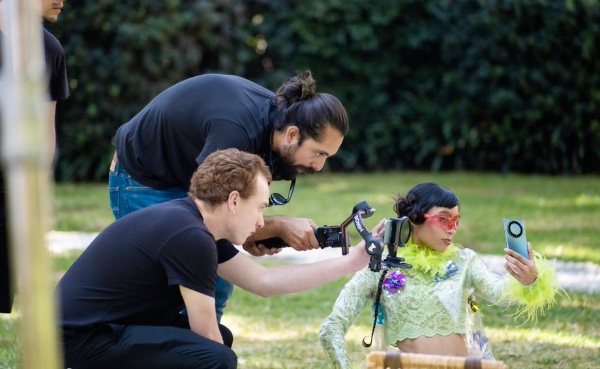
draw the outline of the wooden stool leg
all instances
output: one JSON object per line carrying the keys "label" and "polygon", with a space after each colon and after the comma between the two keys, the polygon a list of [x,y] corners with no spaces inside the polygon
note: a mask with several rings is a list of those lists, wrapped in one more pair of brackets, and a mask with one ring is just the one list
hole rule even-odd
{"label": "wooden stool leg", "polygon": [[399,351],[387,351],[385,355],[384,364],[384,369],[402,369],[401,358],[401,352]]}

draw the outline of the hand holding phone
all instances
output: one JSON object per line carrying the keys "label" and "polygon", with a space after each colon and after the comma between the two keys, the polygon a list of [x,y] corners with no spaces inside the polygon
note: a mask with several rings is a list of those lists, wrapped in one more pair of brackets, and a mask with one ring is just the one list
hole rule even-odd
{"label": "hand holding phone", "polygon": [[505,237],[506,239],[506,244],[508,248],[520,254],[525,258],[529,260],[529,257],[525,230],[524,221],[520,219],[503,219]]}

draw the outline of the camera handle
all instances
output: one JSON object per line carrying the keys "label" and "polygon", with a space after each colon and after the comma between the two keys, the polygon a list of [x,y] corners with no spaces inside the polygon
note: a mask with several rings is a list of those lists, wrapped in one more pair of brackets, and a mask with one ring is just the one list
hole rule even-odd
{"label": "camera handle", "polygon": [[382,263],[382,259],[384,240],[380,238],[375,238],[365,227],[359,214],[354,214],[353,219],[357,230],[365,242],[365,247],[367,252],[371,257],[369,263],[369,267],[371,271],[376,272],[382,270],[382,264],[386,269],[391,267],[407,269],[413,268],[411,267],[413,266],[404,262],[405,258],[397,257],[393,245],[389,245],[389,254]]}
{"label": "camera handle", "polygon": [[369,266],[370,270],[375,271],[381,270],[381,259],[383,251],[383,239],[373,237],[373,236],[367,229],[364,225],[361,217],[357,214],[352,217],[355,227],[365,242],[365,248],[368,254],[371,255]]}
{"label": "camera handle", "polygon": [[[350,238],[347,234],[347,229],[350,224],[354,222],[357,231],[361,232],[356,225],[361,224],[364,230],[366,230],[362,221],[363,218],[367,218],[374,214],[375,209],[370,207],[366,201],[362,201],[354,206],[351,216],[346,219],[340,226],[340,234],[342,251],[342,255],[348,254],[350,245]],[[358,219],[358,223],[356,219]]]}
{"label": "camera handle", "polygon": [[[319,239],[322,232],[329,233],[326,231],[333,232],[338,232],[338,242],[331,244],[333,243],[320,244],[320,248],[331,247],[342,247],[342,255],[348,254],[350,245],[350,238],[347,234],[347,228],[353,221],[356,216],[360,219],[369,217],[375,213],[375,209],[370,206],[366,201],[362,201],[353,206],[352,215],[345,220],[339,227],[329,227],[327,226],[321,227],[315,230],[315,236]],[[267,239],[254,241],[255,243],[263,245],[268,248],[277,248],[288,247],[284,240],[278,237],[273,237]]]}

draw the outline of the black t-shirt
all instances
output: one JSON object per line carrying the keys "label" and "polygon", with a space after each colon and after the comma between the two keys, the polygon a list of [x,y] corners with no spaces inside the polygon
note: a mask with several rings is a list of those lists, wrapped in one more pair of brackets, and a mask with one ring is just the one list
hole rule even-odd
{"label": "black t-shirt", "polygon": [[43,29],[43,37],[46,66],[46,70],[49,80],[49,87],[48,91],[50,101],[57,101],[69,98],[70,93],[68,85],[66,59],[63,47],[62,46],[58,39],[45,29]]}
{"label": "black t-shirt", "polygon": [[235,256],[239,251],[228,242],[216,242],[205,226],[201,215],[192,199],[188,197],[154,205],[127,215],[113,223],[100,233],[60,280],[57,288],[60,299],[62,328],[66,336],[78,330],[92,328],[102,324],[137,325],[169,325],[185,306],[179,290],[180,285],[214,298],[217,265]]}
{"label": "black t-shirt", "polygon": [[259,155],[269,164],[273,116],[275,111],[274,93],[244,78],[230,75],[207,74],[190,78],[175,84],[158,95],[140,112],[117,130],[115,138],[116,150],[119,162],[136,181],[156,189],[164,189],[174,187],[188,189],[191,177],[199,164],[210,154],[219,149],[235,148]]}
{"label": "black t-shirt", "polygon": [[[51,101],[57,101],[66,99],[70,96],[70,91],[68,86],[67,69],[66,59],[63,47],[56,37],[49,32],[43,27],[43,39],[44,53],[46,68],[46,72],[48,80],[48,99]],[[0,68],[2,68],[3,59],[2,52],[2,44],[5,34],[0,31]]]}

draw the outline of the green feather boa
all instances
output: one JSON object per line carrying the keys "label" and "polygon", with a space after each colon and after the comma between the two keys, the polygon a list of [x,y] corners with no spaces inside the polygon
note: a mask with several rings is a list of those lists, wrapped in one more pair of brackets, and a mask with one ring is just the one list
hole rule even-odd
{"label": "green feather boa", "polygon": [[420,273],[429,274],[432,278],[437,275],[444,275],[446,271],[447,262],[455,259],[462,248],[462,246],[451,244],[448,246],[444,252],[437,251],[428,246],[417,245],[410,239],[406,245],[406,246],[398,249],[398,256],[404,258],[407,263],[412,265],[412,269]]}

